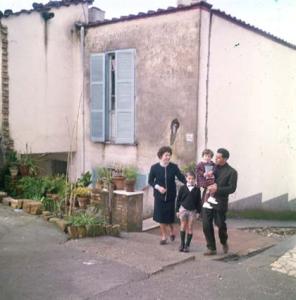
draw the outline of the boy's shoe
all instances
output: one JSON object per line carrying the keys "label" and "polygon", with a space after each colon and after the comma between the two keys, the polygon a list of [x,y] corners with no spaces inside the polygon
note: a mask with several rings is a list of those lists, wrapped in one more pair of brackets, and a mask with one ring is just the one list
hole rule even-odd
{"label": "boy's shoe", "polygon": [[184,252],[188,253],[189,251],[189,247],[185,245],[184,250],[183,248],[183,252]]}
{"label": "boy's shoe", "polygon": [[208,209],[213,209],[213,208],[208,202],[204,202],[203,206],[201,207]]}
{"label": "boy's shoe", "polygon": [[209,256],[216,255],[217,254],[216,250],[214,250],[208,249],[205,253],[204,251],[204,256]]}
{"label": "boy's shoe", "polygon": [[214,197],[210,196],[207,201],[208,202],[212,204],[216,204],[214,205],[218,204],[218,203]]}
{"label": "boy's shoe", "polygon": [[175,235],[173,234],[171,235],[170,236],[170,241],[172,241],[172,243],[175,239]]}

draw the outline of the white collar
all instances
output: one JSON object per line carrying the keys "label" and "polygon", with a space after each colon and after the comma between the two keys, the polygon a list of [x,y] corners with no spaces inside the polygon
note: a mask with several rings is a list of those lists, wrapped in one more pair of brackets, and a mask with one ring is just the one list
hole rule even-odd
{"label": "white collar", "polygon": [[162,167],[166,167],[170,164],[168,163],[166,164],[161,161],[159,162]]}

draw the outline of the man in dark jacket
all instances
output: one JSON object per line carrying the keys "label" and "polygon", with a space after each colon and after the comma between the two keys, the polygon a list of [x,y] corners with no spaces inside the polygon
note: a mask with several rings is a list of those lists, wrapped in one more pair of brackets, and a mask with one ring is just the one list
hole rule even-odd
{"label": "man in dark jacket", "polygon": [[219,238],[223,248],[224,253],[227,253],[229,248],[227,241],[228,237],[227,233],[226,218],[226,213],[228,209],[228,196],[236,191],[237,183],[237,171],[230,166],[227,161],[230,156],[228,150],[221,148],[217,150],[216,157],[216,162],[215,183],[207,188],[212,195],[213,192],[215,198],[218,203],[217,205],[213,205],[213,209],[203,208],[202,214],[203,224],[203,230],[207,243],[207,250],[204,255],[216,255],[216,244],[215,239],[213,221],[218,228]]}

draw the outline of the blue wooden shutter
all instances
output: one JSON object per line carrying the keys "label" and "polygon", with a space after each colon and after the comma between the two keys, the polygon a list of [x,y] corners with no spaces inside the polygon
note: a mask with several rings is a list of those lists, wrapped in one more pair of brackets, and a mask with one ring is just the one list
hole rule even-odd
{"label": "blue wooden shutter", "polygon": [[100,142],[105,141],[105,54],[91,54],[90,59],[90,88],[91,110],[91,140],[95,142]]}
{"label": "blue wooden shutter", "polygon": [[122,50],[116,51],[116,106],[115,110],[116,118],[116,143],[134,143],[134,67],[134,50],[131,49],[127,50]]}

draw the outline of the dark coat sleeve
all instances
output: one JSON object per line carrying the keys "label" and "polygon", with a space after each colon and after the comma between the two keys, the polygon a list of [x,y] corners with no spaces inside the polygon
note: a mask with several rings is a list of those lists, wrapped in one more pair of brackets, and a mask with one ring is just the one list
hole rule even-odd
{"label": "dark coat sleeve", "polygon": [[234,193],[236,190],[237,184],[237,180],[238,176],[237,171],[233,169],[229,176],[229,178],[225,184],[224,185],[220,185],[218,184],[217,190],[215,194],[215,195],[220,196],[227,196],[230,194]]}
{"label": "dark coat sleeve", "polygon": [[180,182],[183,182],[181,183],[186,184],[186,179],[184,175],[183,175],[178,166],[177,164],[176,167],[176,176]]}
{"label": "dark coat sleeve", "polygon": [[202,208],[201,201],[202,203],[201,199],[201,195],[200,190],[201,189],[197,188],[196,195],[196,210],[199,214],[201,211],[201,206]]}
{"label": "dark coat sleeve", "polygon": [[154,189],[155,184],[155,180],[156,176],[155,171],[155,167],[153,164],[153,167],[152,165],[149,173],[148,180],[149,185],[153,187]]}

